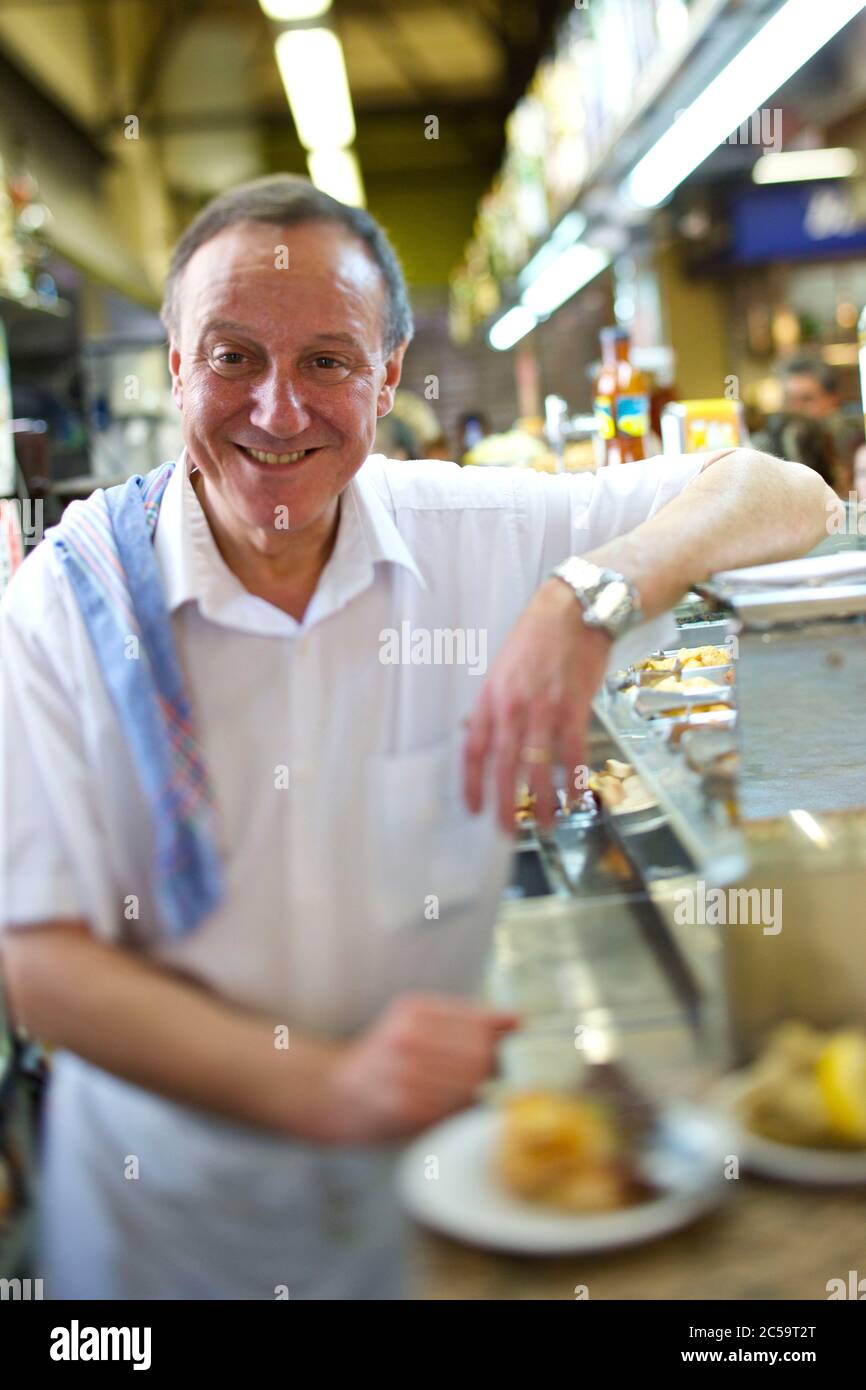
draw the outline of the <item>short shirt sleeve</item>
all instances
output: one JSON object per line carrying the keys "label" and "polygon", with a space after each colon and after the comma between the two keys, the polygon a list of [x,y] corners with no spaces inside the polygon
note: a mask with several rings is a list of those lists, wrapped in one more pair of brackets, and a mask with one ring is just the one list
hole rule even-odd
{"label": "short shirt sleeve", "polygon": [[98,867],[104,860],[105,836],[100,820],[94,781],[86,756],[81,693],[76,687],[72,632],[59,574],[55,573],[44,541],[16,574],[0,605],[0,927],[10,927],[60,918],[86,919],[100,935],[112,934],[114,911],[108,885],[101,881]]}

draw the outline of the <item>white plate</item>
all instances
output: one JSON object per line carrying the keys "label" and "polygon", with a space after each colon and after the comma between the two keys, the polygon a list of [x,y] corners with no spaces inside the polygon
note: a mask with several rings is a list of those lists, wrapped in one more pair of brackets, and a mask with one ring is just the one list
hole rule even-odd
{"label": "white plate", "polygon": [[642,1172],[659,1190],[659,1196],[645,1203],[609,1213],[582,1216],[557,1212],[513,1197],[496,1181],[491,1169],[496,1134],[503,1117],[494,1109],[479,1106],[439,1124],[413,1142],[401,1159],[399,1181],[401,1196],[408,1211],[419,1221],[457,1239],[492,1249],[542,1256],[609,1249],[649,1241],[681,1227],[721,1202],[728,1186],[723,1179],[724,1160],[732,1152],[730,1128],[717,1112],[683,1103],[664,1110],[643,1155]]}
{"label": "white plate", "polygon": [[749,1170],[763,1176],[812,1185],[866,1185],[866,1152],[835,1151],[809,1148],[779,1143],[753,1133],[738,1116],[737,1105],[749,1088],[750,1078],[742,1073],[732,1073],[716,1085],[710,1098],[729,1123],[735,1135],[735,1151]]}
{"label": "white plate", "polygon": [[746,589],[763,589],[780,587],[829,583],[845,578],[855,578],[866,574],[866,556],[861,552],[838,552],[829,555],[809,556],[791,560],[718,573],[712,576],[710,583],[722,585],[734,592]]}

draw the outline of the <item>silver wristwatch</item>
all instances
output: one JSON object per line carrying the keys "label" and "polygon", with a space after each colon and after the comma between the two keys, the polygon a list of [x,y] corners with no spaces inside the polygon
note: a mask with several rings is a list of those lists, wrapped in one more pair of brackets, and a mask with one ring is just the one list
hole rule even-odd
{"label": "silver wristwatch", "polygon": [[589,626],[603,630],[614,641],[643,621],[638,590],[621,574],[599,566],[579,557],[571,557],[551,571],[552,576],[564,581],[573,591],[582,607],[584,622]]}

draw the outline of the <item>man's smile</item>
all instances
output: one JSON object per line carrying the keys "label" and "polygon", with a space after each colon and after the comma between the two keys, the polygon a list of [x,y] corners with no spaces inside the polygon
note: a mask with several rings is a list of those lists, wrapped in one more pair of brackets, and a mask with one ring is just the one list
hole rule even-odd
{"label": "man's smile", "polygon": [[236,448],[249,460],[255,464],[268,467],[292,465],[301,461],[317,451],[318,446],[289,452],[275,452],[256,449],[239,444],[235,444]]}

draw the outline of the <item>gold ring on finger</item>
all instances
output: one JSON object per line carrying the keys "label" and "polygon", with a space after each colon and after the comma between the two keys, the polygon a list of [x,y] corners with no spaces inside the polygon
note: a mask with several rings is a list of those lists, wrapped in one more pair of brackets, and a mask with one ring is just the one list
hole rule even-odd
{"label": "gold ring on finger", "polygon": [[536,746],[528,745],[521,748],[520,758],[523,763],[536,765],[549,763],[552,758],[552,749],[548,746]]}

